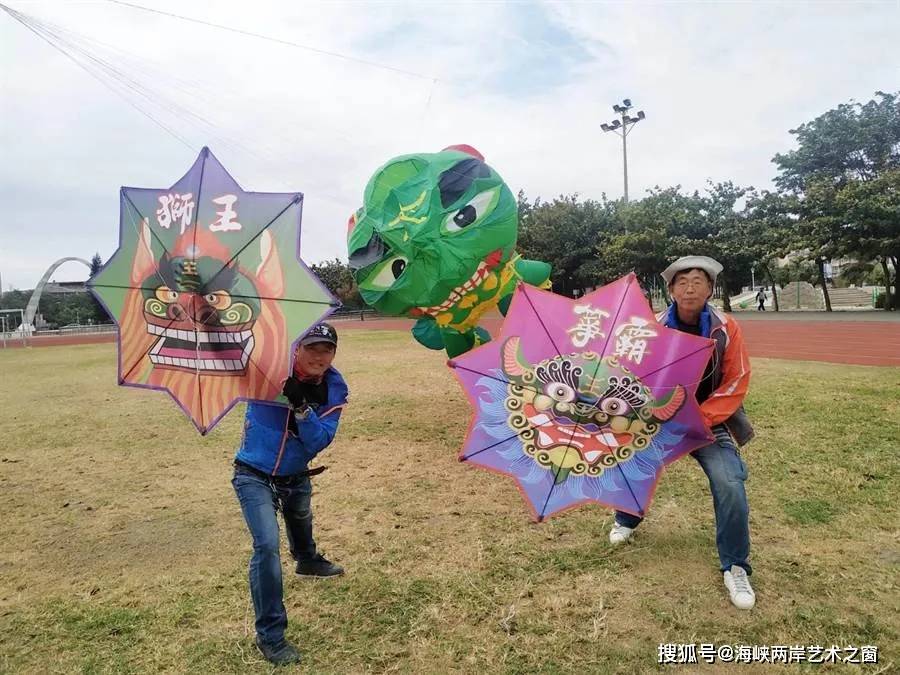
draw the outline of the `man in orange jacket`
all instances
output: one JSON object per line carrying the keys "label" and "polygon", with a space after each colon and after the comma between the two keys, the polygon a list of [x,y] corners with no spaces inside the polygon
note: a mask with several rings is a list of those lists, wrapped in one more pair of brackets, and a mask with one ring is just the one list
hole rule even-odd
{"label": "man in orange jacket", "polygon": [[[708,304],[717,276],[723,269],[720,263],[706,256],[686,256],[675,261],[662,273],[674,302],[656,318],[667,327],[715,340],[715,348],[695,395],[706,423],[716,438],[714,442],[691,453],[709,478],[716,520],[716,540],[724,582],[733,604],[740,609],[751,609],[755,603],[755,595],[748,579],[752,571],[748,560],[750,551],[749,510],[744,484],[748,471],[737,449],[753,438],[753,431],[742,405],[750,380],[750,365],[740,329],[736,321]],[[618,545],[630,539],[642,518],[618,511],[609,538],[611,544]]]}

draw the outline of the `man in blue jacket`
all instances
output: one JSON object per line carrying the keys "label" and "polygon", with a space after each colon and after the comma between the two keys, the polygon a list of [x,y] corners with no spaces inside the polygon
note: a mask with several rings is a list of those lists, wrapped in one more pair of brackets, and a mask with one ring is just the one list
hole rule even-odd
{"label": "man in blue jacket", "polygon": [[256,644],[266,659],[275,664],[295,663],[300,660],[299,651],[283,637],[288,620],[284,605],[277,510],[282,511],[291,553],[296,561],[296,573],[303,576],[328,577],[343,574],[343,569],[318,554],[312,534],[311,489],[310,476],[321,472],[325,467],[309,470],[308,463],[330,444],[336,434],[342,410],[347,404],[348,388],[341,374],[331,365],[337,349],[337,333],[331,325],[319,322],[302,338],[295,354],[293,372],[284,385],[284,395],[291,408],[252,401],[248,404],[242,441],[234,461],[235,470],[232,482],[253,540],[253,553],[249,567],[250,588],[255,612]]}

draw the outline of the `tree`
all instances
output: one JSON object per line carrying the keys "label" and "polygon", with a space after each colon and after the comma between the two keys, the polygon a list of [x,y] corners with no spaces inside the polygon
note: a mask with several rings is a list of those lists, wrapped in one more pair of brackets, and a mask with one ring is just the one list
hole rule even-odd
{"label": "tree", "polygon": [[[96,297],[91,296],[94,318],[98,323],[107,322],[111,319],[105,309]],[[89,278],[92,278],[99,273],[103,266],[103,262],[99,252],[96,251],[90,262],[90,273]]]}
{"label": "tree", "polygon": [[884,278],[882,270],[876,262],[852,262],[841,266],[840,280],[848,286],[853,285],[859,286],[870,285],[884,285]]}
{"label": "tree", "polygon": [[865,104],[853,103],[842,104],[789,132],[796,137],[799,147],[789,152],[776,154],[773,160],[778,166],[780,175],[774,180],[781,190],[797,194],[803,193],[809,181],[815,179],[827,179],[839,188],[851,182],[873,180],[886,171],[900,166],[900,92],[890,94],[878,91],[874,99]]}
{"label": "tree", "polygon": [[700,234],[704,236],[695,242],[684,242],[693,253],[711,256],[723,265],[723,272],[718,276],[724,311],[732,311],[730,297],[739,293],[745,283],[751,279],[751,269],[755,261],[754,251],[748,248],[750,230],[746,221],[748,214],[746,209],[738,211],[739,202],[752,192],[752,188],[740,187],[729,181],[710,183],[705,196],[701,199],[704,230]]}
{"label": "tree", "polygon": [[830,299],[824,283],[824,263],[836,256],[852,257],[864,262],[880,258],[890,294],[889,264],[894,266],[893,299],[887,307],[900,308],[900,296],[897,292],[897,261],[900,257],[900,221],[897,216],[897,172],[900,168],[900,106],[897,93],[876,92],[876,98],[865,104],[845,103],[790,132],[796,136],[799,148],[773,157],[780,171],[775,183],[785,192],[797,198],[799,246],[808,250],[810,259],[817,264],[827,306],[830,311]]}
{"label": "tree", "polygon": [[767,191],[757,192],[753,191],[748,195],[744,210],[743,227],[741,233],[740,242],[754,262],[754,268],[759,271],[772,289],[775,312],[780,310],[777,286],[784,287],[791,279],[783,280],[775,260],[791,251],[796,231],[796,219],[792,215],[794,210],[792,198]]}
{"label": "tree", "polygon": [[579,202],[577,195],[562,195],[550,202],[541,202],[539,198],[529,205],[521,192],[519,198],[519,211],[520,217],[517,250],[525,257],[548,262],[552,268],[551,278],[555,292],[572,297],[574,291],[596,283],[597,279],[590,264],[594,258],[597,243],[612,224],[614,205],[606,200]]}
{"label": "tree", "polygon": [[92,278],[100,271],[103,266],[102,259],[99,252],[95,252],[95,253],[91,260],[90,265],[90,272],[89,277]]}
{"label": "tree", "polygon": [[773,270],[773,281],[783,290],[790,282],[807,282],[814,285],[818,283],[817,272],[815,266],[811,262],[800,256],[794,256],[788,263]]}
{"label": "tree", "polygon": [[311,265],[310,269],[315,274],[331,293],[337,297],[346,308],[362,308],[364,304],[360,295],[349,265],[336,258],[320,263]]}
{"label": "tree", "polygon": [[633,270],[644,288],[648,289],[655,288],[660,272],[679,254],[672,241],[696,237],[695,227],[700,218],[699,213],[701,208],[697,194],[687,195],[682,193],[679,186],[663,189],[657,186],[643,199],[626,203],[617,203],[611,211],[611,225],[602,233],[595,246],[595,258],[587,267],[600,282],[607,283]]}
{"label": "tree", "polygon": [[720,261],[725,269],[718,279],[725,310],[731,311],[730,296],[736,294],[745,282],[750,280],[750,270],[754,260],[754,252],[747,247],[748,231],[745,214],[737,208],[750,190],[727,181],[710,185],[705,193],[682,194],[680,186],[663,189],[656,186],[644,199],[620,206],[614,213],[615,223],[597,245],[597,258],[590,266],[591,271],[606,282],[633,270],[645,288],[653,288],[661,271],[675,258],[686,255],[708,255]]}
{"label": "tree", "polygon": [[[9,309],[19,309],[24,310],[26,307],[33,291],[23,291],[15,289],[6,292],[0,295],[0,309],[8,310]],[[19,321],[19,313],[6,315],[6,326],[10,328],[17,328]]]}
{"label": "tree", "polygon": [[[898,271],[900,267],[900,168],[885,171],[875,179],[850,183],[834,197],[836,210],[842,214],[844,226],[841,233],[845,249],[853,249],[862,260],[877,260],[881,265],[887,293],[885,308],[900,309],[900,287],[898,283]],[[892,294],[891,285],[895,288]]]}

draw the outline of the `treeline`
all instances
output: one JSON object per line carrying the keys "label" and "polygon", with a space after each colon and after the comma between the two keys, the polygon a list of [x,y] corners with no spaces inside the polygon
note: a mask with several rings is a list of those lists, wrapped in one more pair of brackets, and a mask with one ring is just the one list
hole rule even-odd
{"label": "treeline", "polygon": [[[98,306],[89,293],[52,294],[44,292],[41,297],[38,311],[43,317],[48,329],[53,329],[72,324],[79,324],[84,325],[111,322],[102,308]],[[2,294],[0,301],[0,309],[25,309],[31,297],[33,290],[24,291],[14,290]],[[18,328],[19,322],[19,315],[7,315],[8,326],[12,329]]]}
{"label": "treeline", "polygon": [[[46,323],[46,328],[53,329],[73,324],[85,325],[112,322],[103,308],[89,293],[69,293],[61,294],[49,293],[44,290],[39,301],[38,312]],[[12,290],[0,294],[0,309],[25,309],[33,294],[34,290]],[[100,255],[96,252],[91,261],[90,276],[96,274],[103,265]],[[12,329],[18,328],[19,322],[19,314],[7,315],[7,326]]]}
{"label": "treeline", "polygon": [[[866,104],[846,103],[791,131],[799,147],[774,156],[776,191],[761,190],[727,181],[709,183],[704,191],[686,192],[679,186],[653,188],[641,199],[626,203],[622,200],[581,200],[578,195],[562,195],[549,201],[519,193],[519,250],[524,256],[552,263],[554,291],[568,295],[609,282],[633,270],[648,291],[660,285],[659,273],[675,257],[692,254],[713,256],[725,266],[718,289],[727,310],[730,298],[752,284],[783,288],[789,281],[808,281],[823,288],[829,310],[826,264],[839,258],[856,261],[842,267],[842,282],[887,286],[887,307],[898,308],[897,270],[900,259],[900,108],[897,93],[879,92]],[[324,282],[347,306],[358,307],[360,300],[347,264],[335,259],[312,267]]]}
{"label": "treeline", "polygon": [[[549,201],[519,193],[519,251],[526,257],[547,261],[552,265],[554,291],[571,296],[634,271],[648,291],[659,286],[659,273],[675,257],[692,254],[713,256],[725,266],[718,289],[726,310],[730,310],[729,299],[751,284],[782,287],[791,281],[809,281],[824,289],[826,308],[831,310],[825,266],[834,259],[855,261],[842,267],[841,279],[847,283],[885,285],[887,293],[882,306],[899,310],[898,273],[900,259],[900,93],[877,92],[869,103],[845,103],[790,131],[797,141],[797,149],[774,155],[776,191],[760,190],[729,181],[711,182],[703,191],[685,192],[680,186],[652,188],[643,198],[627,203],[622,200],[583,200],[577,195],[562,195]],[[40,310],[50,324],[106,320],[103,310],[86,295],[42,297]],[[311,269],[348,309],[364,306],[347,263],[336,259],[312,265]],[[31,292],[3,293],[0,307],[24,307]],[[99,255],[92,263],[99,269]],[[787,257],[788,265],[777,263]]]}
{"label": "treeline", "polygon": [[[758,190],[728,181],[709,184],[703,192],[685,193],[680,187],[654,188],[642,199],[631,202],[580,200],[576,195],[560,196],[551,201],[531,200],[519,193],[519,248],[523,255],[549,261],[553,266],[555,291],[571,295],[578,289],[606,283],[634,269],[646,288],[652,288],[661,270],[675,257],[692,254],[713,256],[725,266],[719,288],[725,304],[755,277],[756,285],[783,286],[790,281],[805,280],[824,288],[827,308],[831,309],[825,280],[826,264],[835,259],[854,260],[841,274],[845,282],[882,284],[887,287],[887,307],[898,308],[897,272],[900,261],[900,110],[897,94],[879,93],[867,104],[846,103],[791,131],[799,148],[775,156],[777,191]],[[775,261],[790,255],[790,263],[780,267]]]}

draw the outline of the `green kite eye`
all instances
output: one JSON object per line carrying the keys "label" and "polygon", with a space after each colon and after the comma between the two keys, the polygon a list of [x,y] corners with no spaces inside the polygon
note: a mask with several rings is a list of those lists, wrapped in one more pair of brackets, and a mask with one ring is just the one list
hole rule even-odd
{"label": "green kite eye", "polygon": [[468,203],[453,213],[448,214],[443,224],[443,232],[450,234],[454,234],[464,230],[477,223],[493,211],[499,200],[500,188],[492,188],[477,195]]}
{"label": "green kite eye", "polygon": [[391,287],[398,278],[402,275],[406,268],[409,260],[403,256],[392,256],[379,264],[373,271],[360,285],[361,288],[368,290],[385,290]]}

